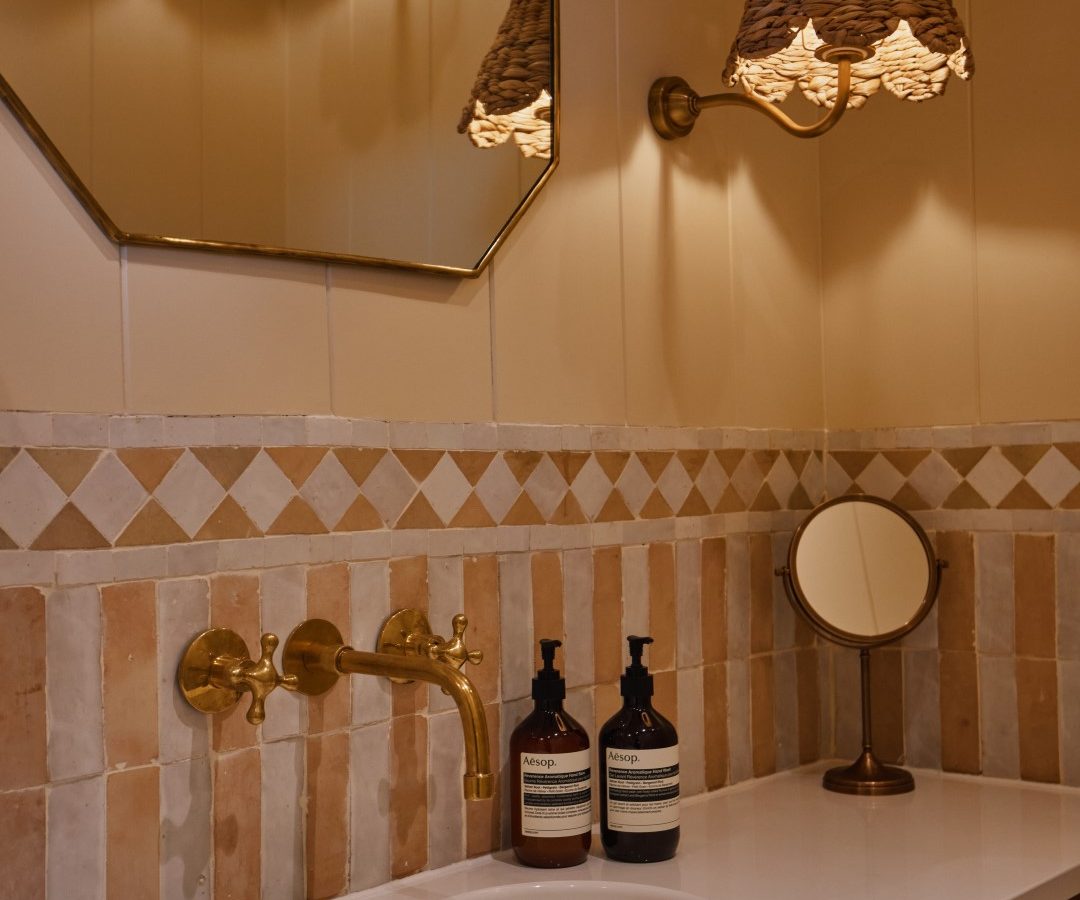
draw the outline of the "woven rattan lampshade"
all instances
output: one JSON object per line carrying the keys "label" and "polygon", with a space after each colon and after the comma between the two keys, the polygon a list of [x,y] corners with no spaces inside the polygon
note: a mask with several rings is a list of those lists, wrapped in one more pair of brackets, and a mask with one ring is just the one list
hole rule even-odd
{"label": "woven rattan lampshade", "polygon": [[837,93],[837,67],[814,56],[818,49],[826,45],[874,49],[874,56],[852,66],[850,108],[862,107],[868,97],[883,88],[901,99],[919,102],[943,93],[951,71],[966,81],[973,73],[974,64],[962,22],[950,0],[865,0],[861,2],[840,2],[831,0],[749,0],[724,73],[725,81],[769,102],[783,101],[797,85],[806,97],[819,106],[832,107]]}
{"label": "woven rattan lampshade", "polygon": [[524,156],[550,159],[552,143],[552,0],[511,0],[508,12],[500,27],[494,44],[484,59],[470,98],[458,127],[459,132],[468,134],[474,145],[481,148],[490,148],[504,143],[512,137]]}

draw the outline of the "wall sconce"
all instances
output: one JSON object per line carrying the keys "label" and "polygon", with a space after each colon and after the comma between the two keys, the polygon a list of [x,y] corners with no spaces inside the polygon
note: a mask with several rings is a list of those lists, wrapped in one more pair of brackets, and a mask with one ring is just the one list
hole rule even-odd
{"label": "wall sconce", "polygon": [[504,144],[512,136],[524,157],[551,158],[553,108],[553,48],[552,39],[553,9],[551,0],[512,0],[491,49],[485,57],[458,129],[459,133],[467,133],[474,146],[484,149]]}
{"label": "wall sconce", "polygon": [[[950,0],[881,0],[875,3],[834,0],[749,0],[722,77],[729,86],[741,85],[745,91],[699,96],[684,79],[672,75],[655,81],[648,97],[650,120],[660,136],[669,140],[689,135],[703,109],[732,104],[764,112],[792,135],[807,138],[820,136],[838,122],[848,108],[859,108],[882,87],[902,99],[918,102],[943,94],[950,72],[967,81],[974,73],[974,63],[961,19]],[[800,125],[773,105],[787,98],[796,85],[813,104],[829,109],[826,115],[814,124]]]}

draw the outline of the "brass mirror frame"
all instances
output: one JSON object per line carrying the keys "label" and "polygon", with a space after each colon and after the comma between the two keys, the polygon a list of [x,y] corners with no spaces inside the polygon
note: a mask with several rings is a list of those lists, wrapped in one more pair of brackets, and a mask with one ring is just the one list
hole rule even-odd
{"label": "brass mirror frame", "polygon": [[[250,254],[293,259],[414,271],[464,278],[476,278],[487,268],[494,256],[557,168],[560,160],[561,126],[560,108],[561,74],[560,0],[552,0],[552,83],[553,93],[551,158],[546,168],[489,245],[474,267],[460,267],[249,243],[218,241],[129,232],[119,228],[71,166],[5,78],[0,72],[0,98],[92,219],[110,239],[119,245],[161,246],[229,254]],[[499,152],[492,148],[476,152]]]}
{"label": "brass mirror frame", "polygon": [[[882,764],[873,753],[870,695],[870,649],[890,643],[913,631],[928,615],[939,593],[942,571],[948,563],[938,559],[923,528],[911,515],[894,503],[879,497],[861,494],[846,494],[816,506],[794,532],[789,548],[787,564],[775,572],[782,578],[787,595],[795,609],[805,617],[819,634],[831,641],[860,651],[860,672],[862,727],[862,752],[853,764],[829,769],[823,776],[823,788],[834,792],[868,796],[882,796],[906,793],[915,789],[914,778],[905,769]],[[884,507],[904,520],[920,540],[926,556],[928,568],[928,584],[926,593],[919,607],[907,623],[887,633],[872,637],[854,634],[835,627],[816,612],[806,596],[798,579],[795,563],[800,542],[810,524],[823,512],[838,505],[851,502],[872,503]]]}

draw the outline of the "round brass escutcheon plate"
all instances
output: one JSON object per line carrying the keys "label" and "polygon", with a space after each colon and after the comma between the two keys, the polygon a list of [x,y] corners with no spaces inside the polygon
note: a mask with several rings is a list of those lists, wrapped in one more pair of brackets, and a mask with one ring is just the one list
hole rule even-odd
{"label": "round brass escutcheon plate", "polygon": [[659,136],[666,140],[673,140],[687,136],[692,132],[698,115],[691,107],[690,98],[696,95],[685,80],[677,76],[666,76],[655,81],[651,87],[648,98],[648,109],[651,123]]}
{"label": "round brass escutcheon plate", "polygon": [[[431,626],[425,614],[417,609],[405,609],[391,615],[385,622],[380,634],[377,646],[378,652],[405,655],[412,651],[418,637],[431,637]],[[399,684],[409,684],[413,682],[409,679],[390,678],[392,682]]]}
{"label": "round brass escutcheon plate", "polygon": [[214,685],[210,680],[214,660],[224,657],[240,662],[249,658],[247,644],[231,629],[211,629],[202,633],[190,643],[179,665],[178,682],[183,695],[191,706],[204,713],[217,713],[227,710],[239,700],[240,692],[236,689]]}
{"label": "round brass escutcheon plate", "polygon": [[294,675],[297,679],[296,691],[309,696],[323,694],[331,689],[340,677],[336,667],[337,652],[345,645],[341,633],[331,622],[319,619],[311,619],[299,625],[288,637],[282,654],[282,667],[284,675]]}

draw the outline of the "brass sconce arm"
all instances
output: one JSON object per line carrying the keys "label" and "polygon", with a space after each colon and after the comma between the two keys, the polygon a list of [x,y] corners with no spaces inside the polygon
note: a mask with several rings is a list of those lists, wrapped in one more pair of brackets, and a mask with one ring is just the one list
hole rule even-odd
{"label": "brass sconce arm", "polygon": [[664,139],[673,140],[689,135],[703,110],[721,106],[737,106],[755,110],[768,116],[790,134],[802,138],[815,138],[830,130],[842,117],[846,111],[851,94],[851,77],[853,64],[869,58],[873,51],[862,48],[842,47],[823,47],[816,53],[824,62],[835,62],[838,67],[838,91],[832,108],[819,121],[806,125],[799,124],[773,104],[754,95],[736,91],[700,96],[679,76],[669,76],[656,80],[650,90],[648,101],[650,119],[657,133]]}
{"label": "brass sconce arm", "polygon": [[182,694],[194,708],[206,713],[222,712],[238,702],[243,692],[251,693],[252,701],[245,718],[253,725],[260,725],[265,719],[265,699],[279,686],[296,691],[297,679],[293,676],[280,676],[274,666],[272,658],[280,640],[273,634],[262,634],[260,659],[250,659],[246,644],[236,633],[228,629],[211,629],[199,635],[189,645],[180,663],[178,678]]}
{"label": "brass sconce arm", "polygon": [[286,643],[283,658],[283,670],[298,679],[298,690],[311,696],[327,692],[342,675],[367,674],[387,677],[399,684],[419,680],[441,687],[456,703],[463,728],[466,768],[462,785],[466,800],[488,799],[493,795],[494,781],[490,763],[490,745],[483,703],[474,685],[458,668],[467,661],[478,664],[482,658],[481,651],[468,651],[462,638],[468,621],[462,614],[454,618],[455,637],[448,642],[433,634],[425,616],[419,610],[402,610],[389,618],[383,628],[376,652],[359,651],[345,645],[338,628],[324,620],[308,620],[293,631]]}

